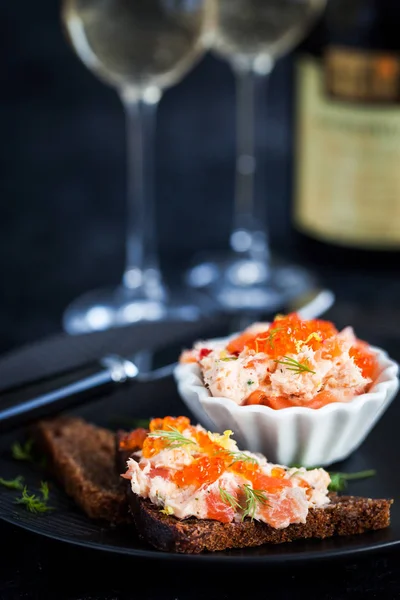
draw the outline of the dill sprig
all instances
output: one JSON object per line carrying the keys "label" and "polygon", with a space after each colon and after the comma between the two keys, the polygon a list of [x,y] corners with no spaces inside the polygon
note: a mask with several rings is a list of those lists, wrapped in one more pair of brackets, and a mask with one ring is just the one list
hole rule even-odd
{"label": "dill sprig", "polygon": [[24,485],[23,484],[24,478],[21,476],[17,476],[15,479],[11,480],[7,480],[1,477],[0,478],[0,484],[5,487],[9,489],[18,490],[23,490]]}
{"label": "dill sprig", "polygon": [[328,490],[332,491],[342,491],[347,488],[348,481],[355,480],[363,479],[375,476],[376,472],[375,470],[367,470],[354,473],[349,473],[335,472],[329,473],[331,480]]}
{"label": "dill sprig", "polygon": [[11,447],[12,457],[16,460],[26,461],[31,462],[35,462],[35,459],[33,455],[33,439],[28,439],[23,445],[19,442],[14,442]]}
{"label": "dill sprig", "polygon": [[277,327],[268,330],[269,337],[268,338],[269,343],[272,349],[274,349],[274,339],[278,332],[283,330],[285,328],[281,327]]}
{"label": "dill sprig", "polygon": [[250,456],[243,452],[237,451],[231,451],[233,452],[228,452],[229,457],[233,459],[231,464],[234,464],[236,462],[244,462],[254,464],[258,464],[258,462],[254,457]]}
{"label": "dill sprig", "polygon": [[177,429],[171,426],[169,430],[156,430],[148,434],[148,437],[152,437],[162,439],[166,443],[167,447],[171,448],[176,448],[184,445],[188,445],[192,444],[196,445],[195,441],[185,436]]}
{"label": "dill sprig", "polygon": [[226,504],[230,505],[234,510],[238,509],[242,509],[239,503],[235,497],[226,490],[219,486],[219,490],[222,501]]}
{"label": "dill sprig", "polygon": [[243,509],[242,521],[245,517],[249,517],[253,520],[258,504],[268,505],[268,499],[264,491],[251,488],[251,486],[247,484],[242,486],[245,494],[245,506],[241,508]]}
{"label": "dill sprig", "polygon": [[29,494],[28,491],[27,486],[24,486],[22,492],[21,497],[15,499],[15,503],[25,506],[28,511],[36,514],[41,513],[45,513],[55,509],[47,504],[48,500],[49,492],[47,483],[42,482],[41,486],[41,490],[42,498],[40,498],[34,494]]}
{"label": "dill sprig", "polygon": [[28,439],[23,444],[17,441],[12,444],[11,449],[12,458],[15,460],[29,462],[43,469],[47,466],[47,458],[43,455],[41,456],[34,452],[34,443],[33,439]]}
{"label": "dill sprig", "polygon": [[43,481],[42,481],[40,485],[40,491],[44,501],[47,502],[49,498],[49,486],[47,482]]}
{"label": "dill sprig", "polygon": [[308,366],[307,361],[301,363],[290,357],[285,356],[280,360],[275,360],[276,363],[286,365],[287,369],[296,373],[296,374],[300,374],[305,372],[309,372],[315,375],[315,371]]}
{"label": "dill sprig", "polygon": [[[333,472],[327,471],[330,477],[331,481],[328,487],[329,491],[337,492],[342,491],[347,488],[348,482],[354,480],[359,480],[375,476],[376,474],[376,470],[372,469],[362,471],[353,473]],[[321,468],[317,466],[309,467],[304,467],[300,464],[293,464],[291,468],[298,468],[296,469],[304,468],[309,471]],[[296,476],[300,472],[296,471],[292,475]]]}

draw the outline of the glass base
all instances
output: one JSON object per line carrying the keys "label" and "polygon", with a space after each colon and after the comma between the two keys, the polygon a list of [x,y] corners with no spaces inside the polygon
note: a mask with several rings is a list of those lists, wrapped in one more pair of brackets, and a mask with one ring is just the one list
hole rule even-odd
{"label": "glass base", "polygon": [[263,261],[245,257],[234,253],[203,256],[190,268],[186,275],[186,282],[189,287],[200,289],[206,289],[213,299],[226,311],[254,311],[262,313],[268,313],[284,309],[291,301],[305,294],[316,287],[315,277],[307,270],[299,266],[275,257],[270,263]]}
{"label": "glass base", "polygon": [[171,292],[166,301],[146,299],[143,295],[122,287],[115,288],[94,290],[76,299],[68,306],[63,315],[62,322],[64,331],[71,335],[101,331],[145,321],[150,322],[181,321],[194,322],[212,313],[212,306],[207,297],[198,293],[184,290],[177,293]]}

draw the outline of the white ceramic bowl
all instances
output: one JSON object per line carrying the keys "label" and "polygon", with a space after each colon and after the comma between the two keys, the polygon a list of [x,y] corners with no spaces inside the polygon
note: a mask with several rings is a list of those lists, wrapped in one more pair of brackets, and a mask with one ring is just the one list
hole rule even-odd
{"label": "white ceramic bowl", "polygon": [[213,397],[203,383],[200,367],[196,363],[180,364],[175,368],[174,374],[180,396],[189,409],[200,423],[209,430],[221,433],[226,430],[232,430],[240,448],[264,454],[269,461],[283,465],[326,466],[346,458],[360,446],[395,397],[399,388],[399,365],[390,358],[386,352],[379,348],[371,347],[377,353],[380,366],[380,374],[368,393],[362,394],[347,403],[331,403],[319,409],[300,407],[293,407],[275,410],[263,405],[254,405],[240,406],[230,399],[223,397]]}

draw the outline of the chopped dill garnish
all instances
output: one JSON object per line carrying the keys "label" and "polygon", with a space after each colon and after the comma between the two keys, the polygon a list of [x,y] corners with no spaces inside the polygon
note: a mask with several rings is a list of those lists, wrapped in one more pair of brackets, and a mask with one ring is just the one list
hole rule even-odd
{"label": "chopped dill garnish", "polygon": [[353,473],[343,473],[339,472],[329,473],[331,481],[328,487],[329,491],[340,491],[344,490],[347,486],[348,481],[353,480],[357,480],[371,477],[375,476],[376,472],[375,470],[366,470],[361,472]]}
{"label": "chopped dill garnish", "polygon": [[242,485],[246,498],[246,502],[245,507],[242,507],[243,512],[242,521],[245,517],[249,517],[253,520],[258,504],[268,505],[268,499],[264,491],[251,488],[248,484]]}
{"label": "chopped dill garnish", "polygon": [[315,372],[308,366],[307,361],[301,363],[290,357],[285,356],[280,360],[275,360],[276,363],[286,365],[287,369],[294,372],[298,374],[305,372],[309,372],[315,375]]}
{"label": "chopped dill garnish", "polygon": [[232,459],[232,464],[236,462],[245,462],[254,464],[258,464],[258,461],[253,457],[247,455],[246,453],[238,451],[231,451],[233,452],[228,452],[228,454]]}
{"label": "chopped dill garnish", "polygon": [[35,462],[35,459],[33,455],[33,439],[28,439],[23,445],[19,442],[14,442],[11,447],[12,457],[16,460],[26,461],[31,462]]}
{"label": "chopped dill garnish", "polygon": [[5,487],[9,489],[18,490],[23,490],[24,485],[23,484],[24,479],[23,476],[17,476],[15,479],[11,480],[7,480],[3,478],[0,477],[0,484]]}
{"label": "chopped dill garnish", "polygon": [[40,485],[40,491],[42,495],[44,501],[47,502],[49,498],[49,486],[47,482],[43,481],[42,481]]}
{"label": "chopped dill garnish", "polygon": [[219,487],[219,490],[222,501],[226,504],[230,505],[234,510],[239,509],[241,508],[240,504],[234,496],[221,487]]}
{"label": "chopped dill garnish", "polygon": [[[48,487],[46,488],[42,482],[41,488],[42,498],[41,500],[37,495],[28,493],[27,486],[24,486],[21,497],[16,499],[14,503],[24,505],[26,509],[30,512],[35,513],[45,513],[55,509],[52,507],[48,506],[47,502],[48,498]],[[47,497],[44,496],[47,494]]]}
{"label": "chopped dill garnish", "polygon": [[[352,480],[358,480],[367,478],[372,477],[376,475],[376,470],[371,469],[353,473],[333,472],[327,471],[331,479],[331,481],[328,487],[329,491],[337,492],[342,491],[347,488],[348,482]],[[298,468],[296,469],[304,468],[308,471],[321,468],[317,466],[313,467],[304,467],[299,464],[293,464],[291,468]],[[299,472],[297,471],[292,474],[292,476],[296,476]]]}
{"label": "chopped dill garnish", "polygon": [[247,386],[248,384],[249,386],[254,384],[254,381],[250,380],[248,380],[247,382]]}
{"label": "chopped dill garnish", "polygon": [[231,356],[233,357],[228,357],[220,358],[219,360],[226,362],[230,361],[234,361],[238,360],[238,357],[237,357]]}
{"label": "chopped dill garnish", "polygon": [[274,339],[278,332],[283,330],[285,328],[281,327],[277,327],[268,330],[269,337],[268,338],[269,343],[272,349],[274,349]]}
{"label": "chopped dill garnish", "polygon": [[176,448],[185,445],[193,444],[196,445],[196,442],[193,440],[184,436],[179,430],[171,426],[169,430],[157,430],[152,432],[148,434],[148,437],[152,437],[162,439],[166,444],[170,448]]}

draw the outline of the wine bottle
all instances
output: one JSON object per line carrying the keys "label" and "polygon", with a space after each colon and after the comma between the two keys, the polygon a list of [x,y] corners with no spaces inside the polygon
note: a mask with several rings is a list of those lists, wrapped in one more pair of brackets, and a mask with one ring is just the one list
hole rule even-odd
{"label": "wine bottle", "polygon": [[400,35],[400,0],[329,0],[322,19],[299,50],[295,60],[295,114],[294,178],[292,218],[298,250],[305,257],[318,262],[363,266],[392,266],[400,257]]}

